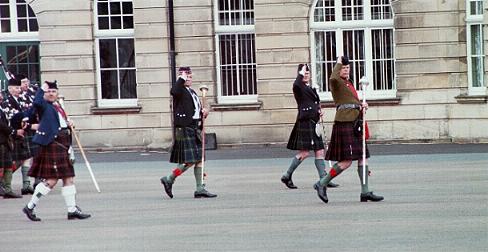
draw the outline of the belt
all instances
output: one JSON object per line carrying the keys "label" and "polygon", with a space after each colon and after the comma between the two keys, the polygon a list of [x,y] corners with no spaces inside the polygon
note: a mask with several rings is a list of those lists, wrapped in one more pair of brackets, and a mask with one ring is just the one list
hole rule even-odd
{"label": "belt", "polygon": [[362,107],[358,104],[341,104],[337,106],[337,110],[350,109],[359,109]]}

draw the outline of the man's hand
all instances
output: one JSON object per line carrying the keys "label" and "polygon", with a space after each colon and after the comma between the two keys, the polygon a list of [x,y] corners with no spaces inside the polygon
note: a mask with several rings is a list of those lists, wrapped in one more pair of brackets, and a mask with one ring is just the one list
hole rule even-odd
{"label": "man's hand", "polygon": [[318,113],[319,111],[320,117],[324,116],[325,112],[321,109],[319,107]]}
{"label": "man's hand", "polygon": [[31,124],[31,129],[34,130],[38,130],[39,126],[39,124]]}
{"label": "man's hand", "polygon": [[67,123],[69,127],[74,128],[75,127],[73,121],[69,120],[68,119]]}
{"label": "man's hand", "polygon": [[24,137],[24,130],[22,129],[18,129],[16,132],[17,136]]}
{"label": "man's hand", "polygon": [[368,108],[369,107],[367,102],[363,102],[361,105],[364,110],[367,110]]}
{"label": "man's hand", "polygon": [[188,75],[186,71],[182,71],[181,73],[180,71],[180,76],[179,77],[186,81],[188,77]]}
{"label": "man's hand", "polygon": [[202,113],[204,118],[207,118],[208,114],[209,114],[209,112],[206,108],[202,108]]}
{"label": "man's hand", "polygon": [[50,88],[49,87],[47,83],[43,83],[41,86],[41,89],[46,92],[48,92],[46,91]]}
{"label": "man's hand", "polygon": [[307,68],[307,64],[304,64],[300,70],[299,73],[300,75],[304,76]]}
{"label": "man's hand", "polygon": [[342,63],[342,57],[344,56],[339,56],[337,59],[337,63],[343,64]]}

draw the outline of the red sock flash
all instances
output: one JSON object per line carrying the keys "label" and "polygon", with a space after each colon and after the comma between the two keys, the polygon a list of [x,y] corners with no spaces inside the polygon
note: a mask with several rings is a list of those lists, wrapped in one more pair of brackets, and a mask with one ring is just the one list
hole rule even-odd
{"label": "red sock flash", "polygon": [[180,169],[176,168],[173,170],[173,173],[176,178],[177,177],[181,175],[183,173]]}

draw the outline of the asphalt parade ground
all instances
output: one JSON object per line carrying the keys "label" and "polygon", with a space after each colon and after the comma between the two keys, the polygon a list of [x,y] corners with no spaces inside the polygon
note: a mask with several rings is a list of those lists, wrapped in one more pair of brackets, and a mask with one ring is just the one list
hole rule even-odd
{"label": "asphalt parade ground", "polygon": [[[228,149],[208,151],[208,160],[205,166],[208,177],[206,181],[208,190],[219,195],[213,199],[193,199],[195,184],[192,169],[177,179],[173,188],[174,198],[170,200],[164,193],[158,178],[169,173],[174,166],[168,162],[168,154],[157,152],[121,152],[87,153],[102,192],[96,192],[82,159],[78,157],[76,169],[77,204],[86,212],[92,214],[91,219],[70,221],[66,220],[66,209],[59,186],[41,201],[36,212],[43,221],[35,223],[28,220],[21,210],[31,197],[11,200],[0,199],[0,251],[262,251],[487,251],[488,243],[488,144],[447,145],[412,144],[408,145],[372,145],[370,189],[386,198],[383,202],[359,203],[360,185],[355,164],[334,180],[341,187],[328,189],[329,203],[325,204],[320,201],[312,187],[318,176],[312,158],[305,160],[293,175],[297,190],[286,189],[279,177],[288,166],[294,153],[281,147]],[[21,181],[20,170],[14,174],[14,190],[20,193]]]}

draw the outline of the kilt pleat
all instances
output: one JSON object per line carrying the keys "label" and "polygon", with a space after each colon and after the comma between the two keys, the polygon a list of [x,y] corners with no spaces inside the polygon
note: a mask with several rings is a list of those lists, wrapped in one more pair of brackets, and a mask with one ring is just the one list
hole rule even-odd
{"label": "kilt pleat", "polygon": [[[358,160],[362,158],[362,136],[355,136],[353,130],[353,122],[334,122],[332,131],[331,138],[325,158],[327,160],[337,161],[352,160]],[[366,157],[369,158],[370,156],[367,144],[366,145]]]}
{"label": "kilt pleat", "polygon": [[1,144],[0,147],[0,168],[3,168],[12,167],[13,162],[12,161],[12,157],[10,148],[5,144]]}
{"label": "kilt pleat", "polygon": [[15,161],[19,161],[26,160],[32,157],[29,147],[28,140],[26,137],[15,137],[13,143],[14,141],[14,148],[12,152],[12,160]]}
{"label": "kilt pleat", "polygon": [[202,144],[200,138],[196,135],[200,133],[196,128],[188,127],[177,127],[175,130],[175,140],[171,151],[170,160],[171,163],[194,163],[202,161]]}
{"label": "kilt pleat", "polygon": [[33,158],[33,163],[29,171],[28,175],[32,177],[48,179],[51,178],[56,178],[60,179],[75,176],[74,168],[69,160],[69,156],[68,151],[71,141],[71,135],[66,131],[61,131],[53,142],[46,146],[40,146],[38,154]]}
{"label": "kilt pleat", "polygon": [[297,120],[293,128],[288,141],[287,148],[291,150],[317,150],[324,149],[324,144],[322,138],[318,136],[315,131],[316,123],[312,120]]}

